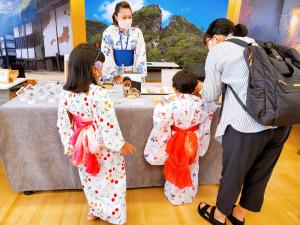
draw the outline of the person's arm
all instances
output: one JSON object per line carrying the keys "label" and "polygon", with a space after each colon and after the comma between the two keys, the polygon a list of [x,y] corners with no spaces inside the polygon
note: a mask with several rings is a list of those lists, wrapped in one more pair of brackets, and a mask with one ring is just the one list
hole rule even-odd
{"label": "person's arm", "polygon": [[141,30],[139,28],[138,31],[137,44],[136,48],[135,53],[134,72],[135,71],[140,74],[144,77],[147,75],[147,70],[146,53],[146,48],[144,38]]}
{"label": "person's arm", "polygon": [[210,139],[211,135],[210,134],[211,123],[213,118],[213,116],[217,108],[217,105],[213,102],[209,103],[205,103],[201,106],[201,110],[200,118],[201,118],[199,130],[199,144],[198,142],[199,148],[198,146],[199,152],[199,156],[202,157],[205,155],[209,147]]}
{"label": "person's arm", "polygon": [[67,109],[67,103],[68,105],[67,99],[64,98],[64,93],[62,93],[60,98],[58,110],[58,114],[57,125],[58,129],[61,139],[62,143],[64,147],[64,154],[71,155],[73,154],[74,149],[72,145],[70,143],[70,137],[71,137],[73,133],[72,128],[68,114]]}
{"label": "person's arm", "polygon": [[203,101],[208,102],[217,101],[220,96],[222,93],[222,88],[221,73],[219,68],[218,67],[218,60],[216,48],[212,48],[209,52],[206,60],[205,67],[205,78],[202,91],[200,93],[201,97]]}
{"label": "person's arm", "polygon": [[103,143],[107,148],[113,151],[121,151],[125,143],[122,133],[120,129],[113,104],[108,94],[104,91],[98,87],[92,92],[93,100],[93,107],[92,105],[93,113],[93,118],[98,131],[100,131],[100,136],[102,137]]}
{"label": "person's arm", "polygon": [[106,29],[103,33],[102,41],[101,46],[101,50],[102,52],[105,56],[105,63],[104,61],[102,72],[103,70],[103,81],[112,81],[115,77],[119,76],[121,72],[120,68],[116,65],[114,57],[113,48],[113,40],[109,31],[109,29]]}

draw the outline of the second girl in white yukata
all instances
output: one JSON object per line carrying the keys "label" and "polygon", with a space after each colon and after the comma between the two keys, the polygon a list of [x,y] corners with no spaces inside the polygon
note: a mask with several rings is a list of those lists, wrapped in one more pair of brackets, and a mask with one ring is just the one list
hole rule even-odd
{"label": "second girl in white yukata", "polygon": [[126,221],[126,177],[124,155],[134,152],[134,147],[124,141],[114,109],[113,104],[107,92],[96,84],[95,75],[100,74],[101,60],[104,61],[104,56],[97,56],[96,50],[84,44],[80,44],[70,53],[68,76],[64,89],[61,94],[58,112],[58,119],[57,124],[63,145],[65,150],[65,154],[72,156],[72,164],[78,167],[81,182],[89,206],[88,219],[95,220],[99,218],[113,224],[124,224]]}
{"label": "second girl in white yukata", "polygon": [[124,71],[132,71],[140,74],[143,78],[147,75],[146,54],[145,43],[142,32],[139,28],[135,27],[131,27],[132,23],[132,10],[130,6],[127,2],[120,2],[115,6],[115,11],[112,17],[113,19],[113,25],[109,26],[103,33],[101,48],[101,51],[104,53],[106,60],[103,67],[103,81],[113,81],[119,84],[122,82],[121,76]]}
{"label": "second girl in white yukata", "polygon": [[144,152],[145,158],[151,165],[164,165],[164,176],[166,180],[164,188],[165,195],[170,202],[175,205],[192,202],[196,195],[198,190],[199,156],[204,156],[209,146],[210,134],[210,127],[212,119],[216,106],[214,103],[203,103],[199,97],[192,95],[198,83],[197,78],[195,75],[184,70],[182,70],[173,77],[173,86],[176,92],[175,100],[165,105],[158,104],[155,108],[153,118],[154,126],[147,143]]}

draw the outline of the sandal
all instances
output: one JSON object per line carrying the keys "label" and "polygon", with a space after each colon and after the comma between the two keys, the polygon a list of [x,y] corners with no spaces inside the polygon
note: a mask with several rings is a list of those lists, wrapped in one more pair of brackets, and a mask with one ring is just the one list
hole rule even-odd
{"label": "sandal", "polygon": [[[235,217],[234,217],[232,213],[226,218],[228,218],[230,222],[234,225],[244,225],[245,221],[245,218],[244,221],[241,221],[239,220]],[[236,206],[236,205],[232,208],[234,209]],[[233,210],[232,211],[233,213]]]}
{"label": "sandal", "polygon": [[[200,205],[203,203],[200,203],[198,207],[198,212],[200,215],[200,216],[213,225],[226,225],[226,221],[223,223],[222,223],[218,221],[214,218],[214,214],[215,212],[216,206],[214,206],[212,207],[208,204],[204,203],[205,205],[205,206],[201,208]],[[211,207],[211,211],[209,212],[208,213],[208,209]]]}

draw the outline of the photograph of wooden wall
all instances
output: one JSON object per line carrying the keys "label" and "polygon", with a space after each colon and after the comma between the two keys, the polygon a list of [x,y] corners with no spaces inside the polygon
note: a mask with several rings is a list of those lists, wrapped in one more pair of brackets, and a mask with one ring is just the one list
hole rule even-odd
{"label": "photograph of wooden wall", "polygon": [[17,63],[21,63],[25,65],[25,70],[63,70],[63,56],[71,52],[73,46],[72,29],[70,11],[70,5],[69,0],[57,0],[50,3],[43,0],[38,0],[36,1],[31,1],[31,4],[21,12],[21,19],[19,23],[14,25],[13,32],[16,44],[16,55]]}

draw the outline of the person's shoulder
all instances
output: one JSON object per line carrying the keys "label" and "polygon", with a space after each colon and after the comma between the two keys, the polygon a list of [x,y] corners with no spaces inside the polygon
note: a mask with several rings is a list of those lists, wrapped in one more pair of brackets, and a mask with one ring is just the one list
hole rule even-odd
{"label": "person's shoulder", "polygon": [[89,91],[93,91],[99,93],[105,93],[104,89],[100,86],[92,83],[90,86]]}
{"label": "person's shoulder", "polygon": [[107,98],[108,94],[106,90],[99,86],[94,84],[91,84],[89,90],[91,94],[92,97],[97,99],[102,98]]}
{"label": "person's shoulder", "polygon": [[109,25],[104,31],[104,33],[108,33],[116,31],[118,31],[118,27],[115,25]]}
{"label": "person's shoulder", "polygon": [[71,100],[76,96],[75,93],[74,93],[71,91],[65,90],[63,89],[60,94],[59,102],[61,103],[67,101]]}
{"label": "person's shoulder", "polygon": [[60,94],[60,98],[63,99],[67,97],[69,93],[70,95],[71,92],[63,89]]}
{"label": "person's shoulder", "polygon": [[229,41],[231,39],[238,39],[244,41],[248,43],[254,43],[255,41],[255,40],[249,37],[241,37],[231,36],[231,37],[220,43],[214,46],[210,49],[208,54],[213,55],[220,55],[222,56],[230,51],[236,50],[238,49],[242,49],[245,48],[234,43]]}
{"label": "person's shoulder", "polygon": [[224,42],[220,43],[219,47],[222,48],[229,48],[236,47],[240,48],[240,47],[244,48],[243,47],[229,41],[232,39],[236,39],[246,42],[250,44],[251,43],[255,43],[255,40],[252,38],[246,36],[244,37],[231,36],[231,37],[225,40]]}
{"label": "person's shoulder", "polygon": [[256,41],[252,38],[247,36],[243,37],[232,36],[231,38],[239,39],[246,42],[251,43],[252,43]]}

